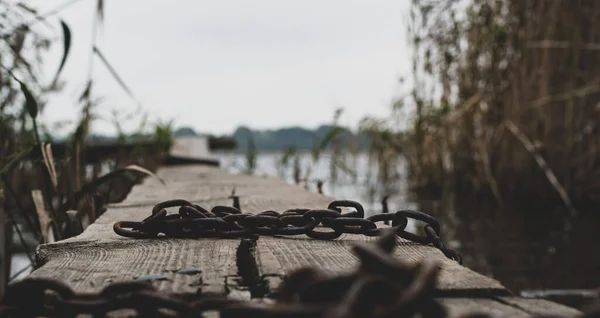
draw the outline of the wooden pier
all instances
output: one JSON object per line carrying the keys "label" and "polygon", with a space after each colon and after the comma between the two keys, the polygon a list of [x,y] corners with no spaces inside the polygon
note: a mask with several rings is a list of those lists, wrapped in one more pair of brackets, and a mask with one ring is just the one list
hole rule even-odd
{"label": "wooden pier", "polygon": [[[156,174],[165,181],[166,186],[153,178],[146,178],[142,184],[135,186],[123,203],[109,205],[106,212],[78,236],[63,241],[39,246],[36,256],[40,266],[30,276],[59,279],[78,292],[97,292],[110,283],[135,279],[149,279],[161,291],[176,293],[194,293],[226,295],[238,299],[266,297],[277,288],[288,272],[305,265],[311,265],[333,273],[345,272],[358,264],[357,258],[349,251],[352,242],[374,240],[368,237],[346,234],[332,241],[315,240],[305,236],[283,237],[260,236],[254,247],[244,243],[239,239],[132,239],[119,236],[113,232],[113,224],[120,220],[133,220],[140,221],[150,215],[153,205],[162,200],[181,198],[206,207],[233,204],[229,196],[234,188],[244,212],[271,210],[281,211],[296,207],[325,208],[332,199],[286,183],[281,179],[229,174],[219,168],[202,165],[162,167]],[[576,310],[547,301],[515,297],[497,281],[470,270],[447,258],[437,249],[431,246],[400,240],[394,255],[405,262],[415,262],[424,258],[436,259],[442,267],[438,285],[441,296],[440,301],[453,316],[475,311],[503,316],[520,317],[542,314],[572,316],[578,314]]]}

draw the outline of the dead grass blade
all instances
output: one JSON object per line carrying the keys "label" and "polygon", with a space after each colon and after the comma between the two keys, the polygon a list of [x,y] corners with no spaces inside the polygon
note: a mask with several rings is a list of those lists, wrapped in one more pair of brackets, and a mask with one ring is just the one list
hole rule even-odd
{"label": "dead grass blade", "polygon": [[38,13],[39,12],[35,9],[23,3],[17,3],[16,6],[34,15],[37,15]]}
{"label": "dead grass blade", "polygon": [[104,1],[102,0],[98,0],[97,3],[97,14],[100,21],[101,22],[103,22],[104,18]]}
{"label": "dead grass blade", "polygon": [[544,172],[547,178],[550,183],[558,193],[569,212],[572,217],[576,217],[578,213],[577,209],[573,206],[572,202],[565,189],[560,183],[554,173],[550,168],[545,160],[537,151],[534,145],[520,130],[511,120],[505,122],[505,125],[508,129],[523,145],[526,149],[533,157],[542,171]]}
{"label": "dead grass blade", "polygon": [[[531,41],[527,43],[527,48],[533,48],[531,49],[537,48],[546,49],[550,48],[561,49],[569,49],[574,47],[576,43],[563,41],[544,40],[542,41]],[[600,50],[600,43],[577,43],[577,47],[581,49],[588,50]]]}
{"label": "dead grass blade", "polygon": [[83,102],[89,99],[90,97],[90,96],[93,83],[91,80],[87,82],[85,87],[80,96],[78,100],[79,102]]}
{"label": "dead grass blade", "polygon": [[71,43],[71,33],[70,29],[66,23],[62,20],[60,21],[63,34],[63,54],[62,59],[51,86],[54,87],[56,86],[59,76],[64,66],[70,51]]}
{"label": "dead grass blade", "polygon": [[25,39],[29,31],[28,27],[24,25],[20,25],[15,31],[14,39],[13,40],[10,44],[11,50],[12,50],[16,60],[20,60],[21,58],[21,52],[23,48],[25,41]]}
{"label": "dead grass blade", "polygon": [[469,98],[466,102],[457,109],[446,116],[444,120],[445,124],[449,124],[452,123],[461,117],[476,104],[481,100],[481,94],[479,93],[475,93],[474,95]]}
{"label": "dead grass blade", "polygon": [[596,80],[592,84],[570,91],[553,95],[547,96],[542,97],[530,102],[528,106],[535,108],[541,107],[554,102],[560,102],[565,101],[571,99],[575,97],[584,97],[587,95],[595,93],[600,92],[600,81]]}
{"label": "dead grass blade", "polygon": [[[8,163],[3,166],[0,170],[0,176],[1,176],[11,171],[13,167],[20,163],[22,161],[26,159],[34,153],[35,148],[31,147],[33,148],[28,148],[15,155],[10,159]],[[2,182],[0,179],[0,183]]]}
{"label": "dead grass blade", "polygon": [[48,240],[49,235],[48,226],[52,220],[49,216],[47,211],[46,211],[43,194],[41,190],[32,190],[31,195],[34,205],[38,218],[38,222],[40,226],[40,229],[44,243],[49,243],[49,238]]}
{"label": "dead grass blade", "polygon": [[82,186],[80,190],[74,193],[71,201],[67,202],[66,207],[68,209],[76,204],[85,196],[92,193],[98,189],[102,185],[110,180],[120,176],[126,175],[132,172],[136,172],[139,173],[156,178],[164,185],[167,184],[160,178],[157,175],[146,169],[137,165],[129,165],[125,167],[117,169],[106,174]]}
{"label": "dead grass blade", "polygon": [[38,112],[39,107],[37,102],[35,98],[29,89],[27,85],[14,75],[11,70],[1,66],[2,68],[6,70],[11,77],[20,84],[20,89],[24,96],[25,100],[25,106],[26,110],[30,116],[35,122]]}
{"label": "dead grass blade", "polygon": [[100,50],[96,47],[93,48],[95,54],[97,55],[112,75],[122,88],[129,96],[132,100],[134,100],[141,108],[141,103],[137,100],[130,89],[125,83],[105,57]]}
{"label": "dead grass blade", "polygon": [[147,175],[155,178],[160,181],[163,185],[167,185],[166,184],[162,179],[152,172],[140,166],[136,165],[129,165],[122,169],[123,170],[132,171],[136,171]]}
{"label": "dead grass blade", "polygon": [[325,150],[332,141],[337,136],[341,134],[344,130],[344,129],[338,126],[336,126],[329,130],[328,132],[319,143],[318,150],[321,151]]}
{"label": "dead grass blade", "polygon": [[25,103],[26,109],[31,118],[35,120],[37,116],[39,107],[38,108],[38,104],[36,100],[33,96],[26,84],[23,84],[25,83],[19,81],[21,90],[25,98]]}
{"label": "dead grass blade", "polygon": [[47,143],[41,145],[41,150],[44,163],[47,169],[50,176],[51,181],[54,188],[55,190],[57,187],[57,175],[55,167],[51,144]]}
{"label": "dead grass blade", "polygon": [[496,179],[493,174],[493,172],[491,168],[490,159],[489,153],[482,140],[475,141],[476,148],[479,153],[481,159],[481,163],[483,167],[484,176],[487,181],[494,196],[498,204],[501,213],[503,209],[503,202],[500,190]]}

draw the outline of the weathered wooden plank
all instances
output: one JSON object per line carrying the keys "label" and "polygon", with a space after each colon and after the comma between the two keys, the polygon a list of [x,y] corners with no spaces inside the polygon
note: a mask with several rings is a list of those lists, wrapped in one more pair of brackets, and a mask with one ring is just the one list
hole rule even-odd
{"label": "weathered wooden plank", "polygon": [[[234,290],[238,295],[242,289],[238,284],[236,254],[241,241],[224,239],[208,239],[186,240],[164,238],[160,239],[137,240],[121,237],[114,233],[113,228],[114,223],[120,220],[142,220],[151,214],[152,204],[130,207],[111,207],[81,234],[75,237],[52,244],[41,245],[37,252],[39,263],[43,265],[30,276],[53,277],[66,283],[77,291],[94,292],[113,282],[130,280],[137,278],[161,278],[152,283],[161,290],[178,293],[203,293],[230,294]],[[209,200],[210,205],[227,204],[230,200]],[[169,174],[169,169],[164,169],[159,175]],[[179,271],[184,269],[192,269],[183,274]]]}
{"label": "weathered wooden plank", "polygon": [[[110,239],[110,231],[103,229],[97,232],[99,239],[89,240],[92,236],[86,230],[87,236],[58,244],[47,244],[38,249],[38,263],[43,265],[30,276],[44,276],[59,279],[78,291],[96,291],[113,282],[155,276],[161,279],[153,284],[161,290],[178,293],[204,293],[227,294],[229,290],[238,289],[237,278],[236,252],[240,244],[239,240],[196,239],[198,240],[164,239],[135,240],[126,238]],[[179,271],[192,269],[194,273],[180,274]],[[96,228],[102,228],[99,224]]]}
{"label": "weathered wooden plank", "polygon": [[110,283],[138,279],[152,280],[155,286],[161,290],[177,293],[211,293],[225,295],[230,287],[228,278],[237,277],[236,251],[240,241],[234,240],[215,240],[152,239],[148,240],[106,240],[94,242],[76,242],[56,244],[49,244],[38,250],[38,261],[44,265],[30,275],[34,277],[51,277],[66,283],[76,291],[97,292]]}
{"label": "weathered wooden plank", "polygon": [[[345,235],[333,241],[314,240],[305,236],[291,237],[274,237],[260,236],[253,249],[235,239],[157,239],[139,240],[120,237],[113,232],[112,225],[119,220],[141,220],[149,216],[153,205],[161,200],[180,198],[209,207],[219,204],[231,204],[229,197],[233,188],[240,197],[243,212],[257,212],[265,210],[282,211],[293,207],[324,208],[332,199],[285,183],[277,178],[265,178],[228,174],[219,169],[201,166],[161,168],[157,174],[168,184],[164,186],[149,177],[140,185],[136,186],[125,202],[113,205],[80,235],[61,242],[41,246],[38,250],[38,257],[43,265],[31,275],[58,278],[79,291],[96,291],[113,282],[140,278],[162,278],[153,285],[164,291],[179,293],[212,293],[249,298],[248,289],[240,285],[240,276],[268,283],[269,290],[274,290],[289,271],[308,265],[316,266],[333,274],[350,270],[359,263],[350,250],[354,241],[370,241],[375,239],[358,235]],[[437,259],[441,265],[439,288],[443,296],[464,297],[473,294],[478,298],[439,298],[454,317],[475,311],[503,316],[523,317],[538,313],[567,313],[570,309],[553,304],[510,297],[496,297],[508,292],[499,282],[474,272],[448,259],[434,247],[400,240],[393,255],[406,262],[416,262],[424,258]],[[244,262],[241,254],[256,261]],[[256,273],[258,277],[245,277]]]}
{"label": "weathered wooden plank", "polygon": [[517,297],[500,297],[499,300],[518,308],[530,314],[540,316],[574,317],[582,314],[579,310],[553,302],[541,299],[529,299]]}
{"label": "weathered wooden plank", "polygon": [[[336,274],[350,271],[358,266],[358,260],[351,251],[352,241],[363,240],[357,235],[346,235],[334,241],[324,241],[307,238],[271,237],[260,237],[257,242],[256,253],[257,263],[261,277],[266,280],[271,291],[277,288],[281,278],[291,271],[304,266],[314,266],[322,269],[332,274]],[[501,284],[495,280],[472,271],[445,257],[440,251],[433,247],[405,241],[399,241],[397,247],[394,252],[394,256],[405,262],[414,263],[425,258],[434,259],[438,261],[441,267],[438,288],[443,291],[456,290],[469,290],[500,294],[508,292]]]}
{"label": "weathered wooden plank", "polygon": [[[277,179],[266,180],[257,187],[251,184],[257,179],[243,175],[232,176],[219,170],[205,167],[190,167],[186,169],[175,167],[162,169],[157,173],[168,184],[164,186],[151,178],[146,179],[143,184],[135,187],[133,192],[123,204],[112,206],[80,235],[55,244],[41,246],[37,254],[44,265],[32,275],[47,276],[54,272],[61,273],[58,278],[68,283],[77,290],[86,291],[95,291],[112,282],[151,274],[166,275],[169,280],[155,283],[159,289],[180,292],[193,292],[198,286],[189,286],[189,278],[175,274],[173,262],[182,262],[176,255],[165,251],[179,251],[185,254],[189,251],[200,253],[200,259],[188,261],[179,266],[201,268],[203,285],[210,285],[212,290],[234,289],[235,279],[229,279],[237,276],[236,251],[239,246],[239,240],[204,239],[200,240],[134,240],[118,236],[112,229],[114,223],[119,220],[141,220],[150,215],[153,204],[165,199],[198,197],[202,199],[190,201],[209,207],[220,204],[231,204],[229,197],[234,186],[250,191],[241,200],[244,210],[254,210],[264,208],[284,209],[290,207],[285,197],[291,192],[280,191],[280,198],[275,198],[272,194],[286,184]],[[300,188],[289,187],[296,196],[298,203],[313,195]],[[220,260],[215,263],[197,263],[201,260]],[[147,263],[162,264],[161,266],[148,267]],[[215,257],[211,251],[219,251],[219,257]],[[323,204],[327,204],[330,199],[324,199]],[[142,254],[138,253],[139,248],[143,250]]]}
{"label": "weathered wooden plank", "polygon": [[492,299],[480,298],[439,298],[438,300],[444,305],[450,317],[462,317],[476,313],[480,313],[493,317],[531,317],[531,314],[518,308],[502,303]]}
{"label": "weathered wooden plank", "polygon": [[[228,198],[234,185],[244,212],[257,212],[265,210],[282,211],[293,207],[325,208],[332,199],[328,197],[309,192],[300,187],[288,185],[278,178],[260,178],[243,175],[230,175],[218,169],[203,167],[174,167],[162,170],[159,174],[168,185],[164,186],[157,182],[147,179],[143,186],[134,188],[126,203],[132,202],[142,204],[176,198],[184,198],[208,207],[215,204],[232,203]],[[259,272],[263,277],[281,277],[293,269],[307,265],[317,266],[333,272],[349,271],[358,262],[350,250],[352,241],[369,241],[374,239],[358,235],[344,235],[335,241],[322,241],[310,239],[305,236],[280,238],[260,237],[256,249],[256,255]],[[440,288],[446,290],[458,289],[462,290],[471,289],[505,291],[504,287],[497,281],[474,272],[445,257],[440,251],[433,247],[400,240],[399,245],[395,252],[398,257],[406,261],[415,262],[425,257],[438,259],[442,267]],[[127,208],[120,212],[121,219],[132,219],[138,212],[130,216]],[[100,218],[96,223],[104,223],[105,219],[113,222],[114,218]],[[144,207],[148,216],[151,208]],[[272,287],[276,288],[277,283],[271,282]],[[107,235],[115,236],[108,231]]]}
{"label": "weathered wooden plank", "polygon": [[122,203],[111,205],[120,207],[142,205],[153,205],[158,202],[176,198],[181,198],[200,204],[208,200],[223,199],[230,205],[232,201],[229,197],[234,189],[240,199],[242,210],[256,212],[266,209],[285,209],[298,206],[325,208],[332,199],[324,196],[308,192],[301,187],[288,184],[278,178],[261,178],[240,174],[236,175],[228,174],[221,170],[207,167],[190,166],[188,170],[180,167],[164,168],[159,171],[159,176],[166,182],[165,186],[153,178],[148,178],[140,185],[133,188],[126,201]]}

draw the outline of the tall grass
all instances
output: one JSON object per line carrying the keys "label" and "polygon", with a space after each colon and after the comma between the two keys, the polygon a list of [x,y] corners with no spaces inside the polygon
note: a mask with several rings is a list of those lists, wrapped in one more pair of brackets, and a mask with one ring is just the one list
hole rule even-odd
{"label": "tall grass", "polygon": [[[4,194],[3,207],[9,230],[0,233],[7,242],[11,242],[13,230],[17,233],[22,247],[33,261],[32,251],[25,232],[32,233],[36,244],[49,241],[41,233],[49,233],[43,225],[48,218],[53,226],[52,233],[59,239],[67,235],[66,211],[72,209],[89,210],[97,207],[98,201],[108,202],[119,200],[142,175],[152,175],[152,172],[139,166],[143,164],[151,169],[157,166],[161,155],[170,144],[171,132],[170,127],[156,126],[155,145],[143,152],[136,150],[110,158],[86,158],[86,150],[90,129],[98,103],[93,91],[92,68],[80,99],[82,105],[80,118],[75,131],[70,135],[67,151],[59,158],[55,158],[52,144],[45,142],[52,136],[42,133],[50,130],[38,124],[38,115],[45,110],[45,102],[51,92],[60,90],[63,85],[60,75],[68,59],[71,43],[71,31],[66,22],[53,18],[61,10],[77,1],[69,1],[54,10],[39,15],[35,9],[22,3],[10,2],[0,2],[0,9],[3,13],[3,20],[0,29],[0,193]],[[63,49],[63,56],[51,81],[45,84],[41,71],[44,61],[44,54],[53,42],[54,37],[61,40]],[[125,84],[96,46],[92,45],[90,60],[92,66],[94,58],[98,58],[108,68],[115,79],[134,100],[139,105]],[[103,1],[98,1],[93,22],[95,31],[102,25],[104,16]],[[0,259],[0,276],[6,277],[11,257]],[[41,205],[32,203],[32,191],[41,190],[44,201]],[[61,27],[48,30],[58,30],[56,35],[39,25],[50,26],[55,23]],[[101,167],[108,163],[114,163],[109,173]],[[110,181],[121,178],[116,187]],[[94,165],[92,174],[88,173],[90,164]],[[97,217],[101,211],[97,211],[92,217]],[[0,283],[7,282],[0,278]]]}
{"label": "tall grass", "polygon": [[[309,184],[314,183],[320,193],[322,193],[322,187],[325,182],[335,183],[340,172],[354,176],[354,172],[346,162],[348,155],[353,154],[356,147],[354,144],[355,140],[342,140],[343,134],[347,130],[341,126],[339,122],[340,118],[343,113],[343,108],[339,108],[334,111],[332,123],[332,128],[323,136],[313,135],[313,140],[311,152],[311,159],[304,170],[299,157],[302,155],[295,146],[290,146],[284,150],[277,164],[277,168],[281,177],[291,164],[292,165],[293,179],[296,184],[304,183],[305,188],[309,189]],[[319,179],[317,180],[312,180],[313,170],[319,164],[323,154],[328,151],[330,152],[329,167],[330,175],[328,180]]]}
{"label": "tall grass", "polygon": [[409,135],[408,155],[413,185],[417,190],[439,192],[446,182],[451,182],[457,192],[462,194],[488,196],[500,204],[508,201],[545,207],[557,205],[564,205],[571,216],[577,215],[578,209],[600,199],[600,158],[597,153],[600,146],[600,28],[600,2],[584,0],[522,1],[515,0],[437,1],[413,1],[409,33],[416,52],[413,59],[414,89],[410,100],[414,104],[413,125]]}
{"label": "tall grass", "polygon": [[252,136],[250,136],[247,141],[247,149],[245,155],[246,164],[245,171],[248,174],[253,174],[256,169],[257,165],[257,156],[258,154],[254,140]]}

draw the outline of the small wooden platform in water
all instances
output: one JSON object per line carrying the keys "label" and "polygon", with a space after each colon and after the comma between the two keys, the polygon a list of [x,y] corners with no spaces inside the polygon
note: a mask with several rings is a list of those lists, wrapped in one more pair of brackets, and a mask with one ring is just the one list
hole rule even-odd
{"label": "small wooden platform in water", "polygon": [[[160,168],[158,175],[166,182],[166,186],[149,177],[142,184],[135,187],[124,202],[109,206],[107,211],[80,235],[60,242],[40,246],[36,252],[41,266],[30,275],[55,278],[63,281],[77,291],[94,292],[113,282],[131,280],[137,277],[159,277],[163,279],[152,283],[164,292],[218,294],[236,298],[249,299],[256,296],[258,291],[242,282],[261,281],[261,293],[267,295],[276,289],[289,271],[305,265],[312,265],[333,273],[349,270],[358,264],[357,258],[350,252],[351,242],[372,240],[373,238],[347,234],[333,241],[315,240],[304,236],[286,237],[260,237],[254,247],[235,239],[132,239],[119,236],[113,232],[113,224],[120,220],[142,220],[149,215],[154,204],[163,200],[181,198],[206,207],[217,205],[231,205],[230,194],[234,188],[240,199],[242,210],[246,212],[269,210],[282,211],[294,207],[325,208],[332,198],[309,192],[300,187],[286,184],[284,180],[243,175],[232,175],[213,167],[189,165]],[[405,262],[414,262],[424,258],[433,258],[443,266],[438,286],[442,302],[453,316],[475,311],[514,317],[525,317],[537,314],[554,314],[569,316],[579,314],[576,310],[544,300],[532,300],[515,297],[497,281],[472,271],[447,258],[434,247],[400,240],[394,254]]]}
{"label": "small wooden platform in water", "polygon": [[188,136],[186,137],[180,137],[174,138],[169,154],[164,160],[164,164],[168,166],[175,165],[179,165],[194,164],[196,165],[203,164],[201,165],[220,166],[220,161],[210,156],[209,142],[208,138],[199,136]]}

